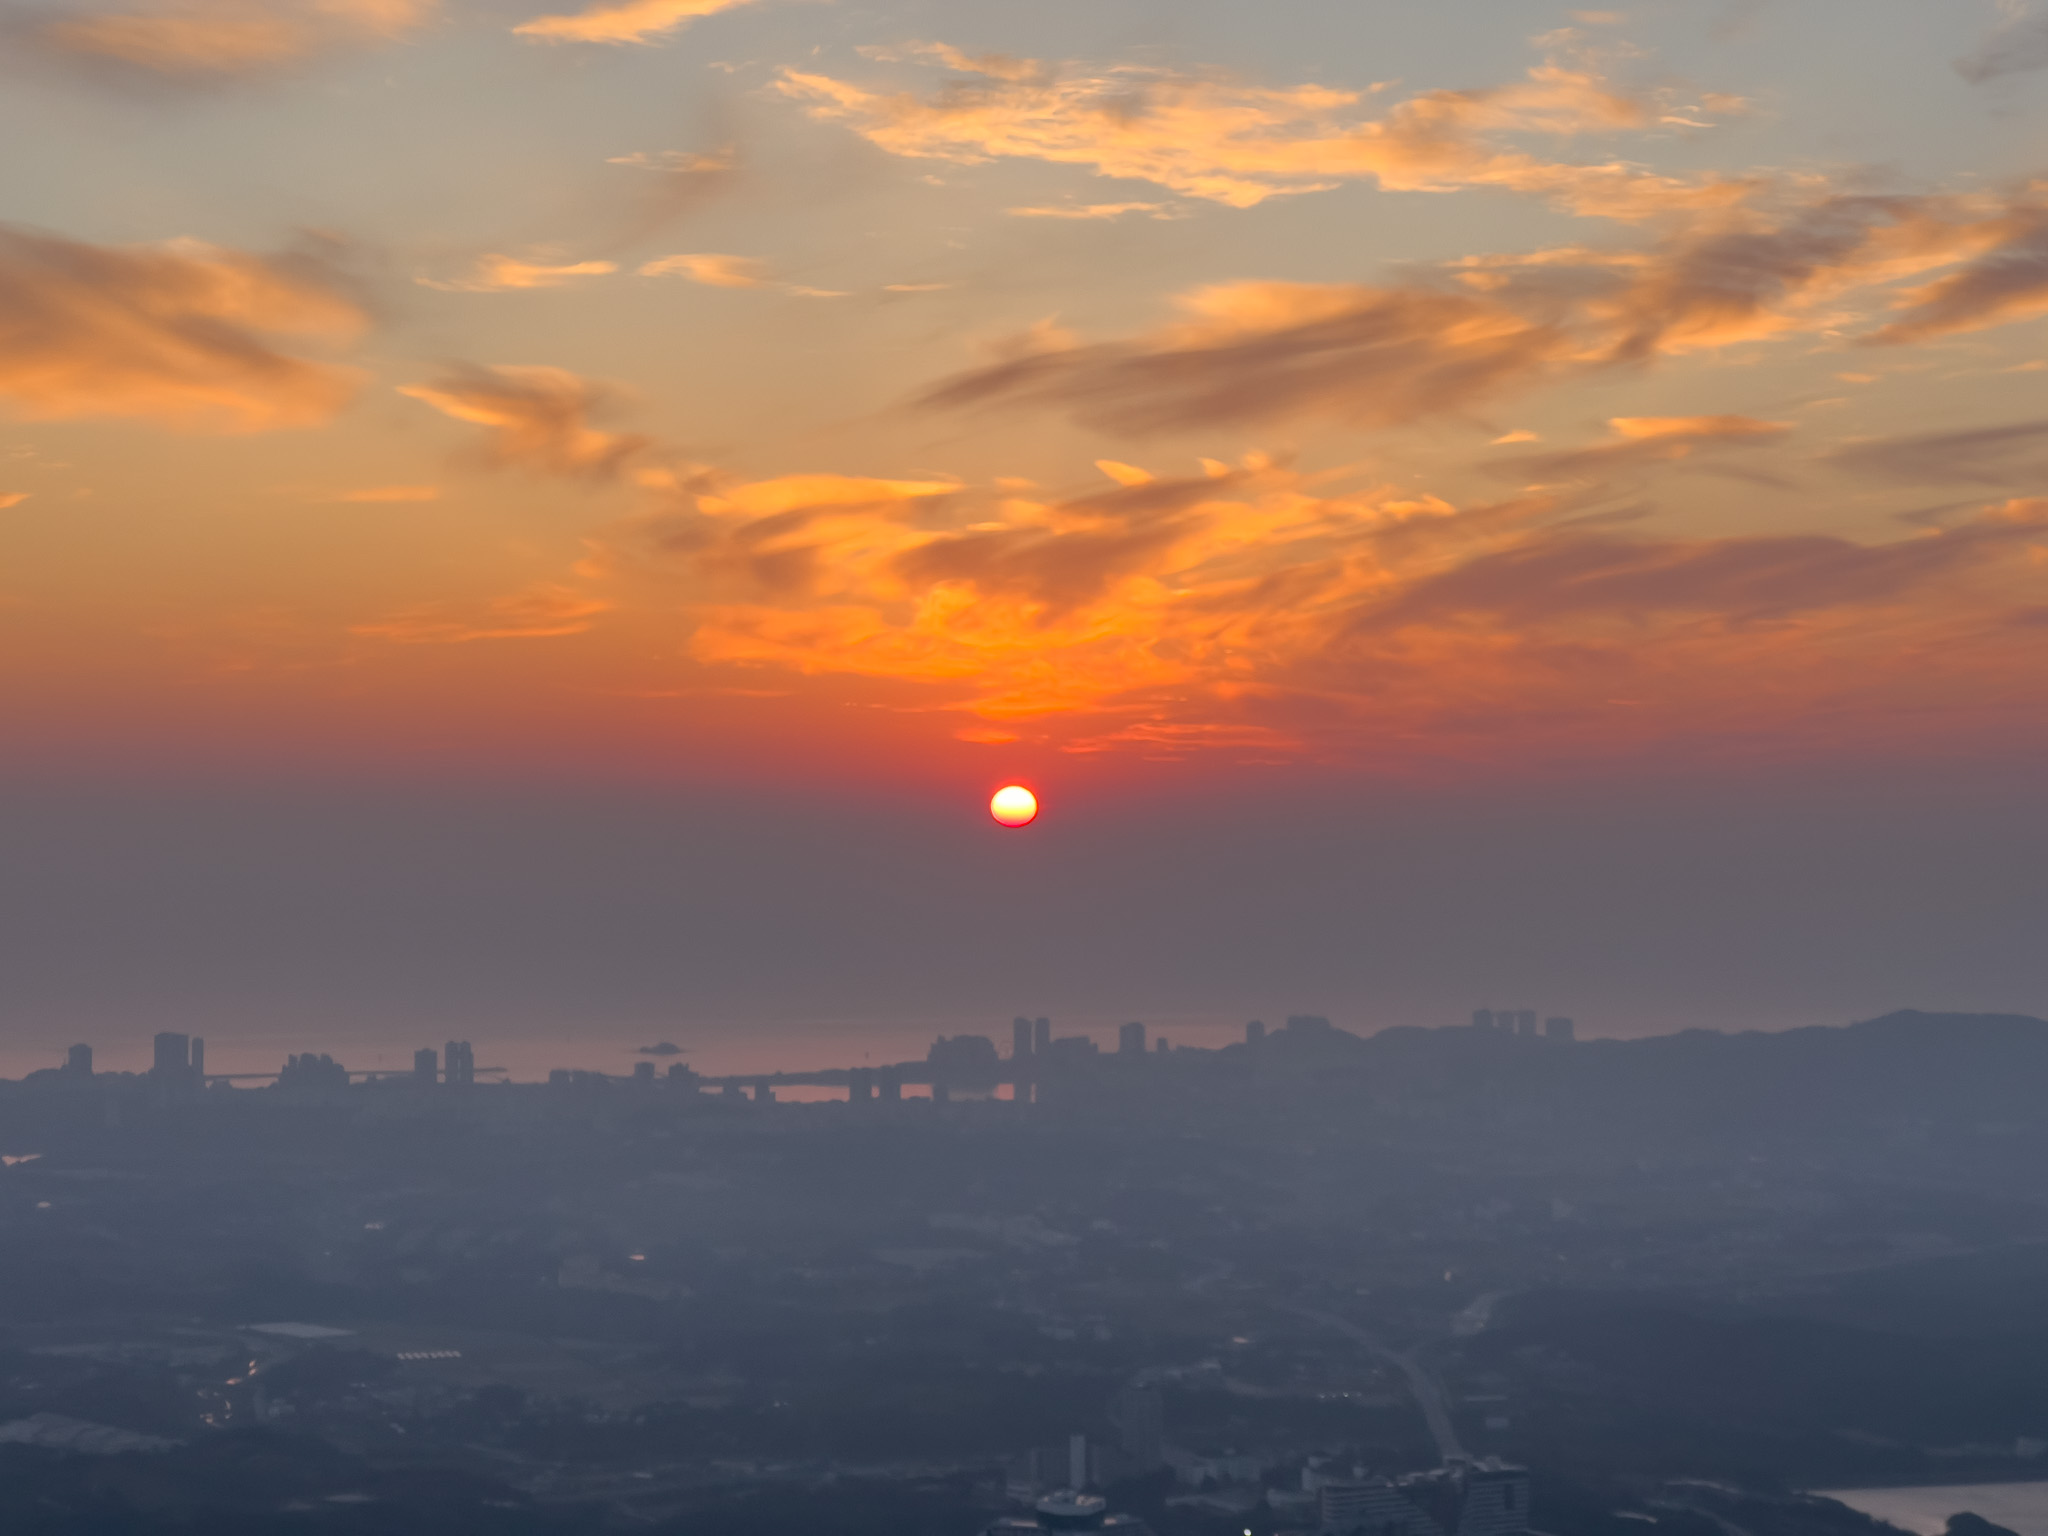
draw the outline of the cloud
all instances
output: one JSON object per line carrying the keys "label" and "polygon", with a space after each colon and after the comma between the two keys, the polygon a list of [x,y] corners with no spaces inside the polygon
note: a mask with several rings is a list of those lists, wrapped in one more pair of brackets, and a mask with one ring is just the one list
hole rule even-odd
{"label": "cloud", "polygon": [[395,39],[419,27],[436,13],[440,0],[168,0],[139,10],[99,10],[88,15],[49,22],[38,31],[41,42],[62,52],[170,77],[197,78],[258,74],[297,64],[330,50]]}
{"label": "cloud", "polygon": [[1704,451],[1761,447],[1780,441],[1790,429],[1787,423],[1769,422],[1739,415],[1686,417],[1628,417],[1609,420],[1614,441],[1587,448],[1556,453],[1509,455],[1487,464],[1489,473],[1520,481],[1560,482],[1597,479],[1626,470],[1687,460]]}
{"label": "cloud", "polygon": [[1142,213],[1154,219],[1172,219],[1181,216],[1171,205],[1155,202],[1120,202],[1114,203],[1013,207],[1004,211],[1012,217],[1043,218],[1061,220],[1100,220],[1113,219],[1134,213]]}
{"label": "cloud", "polygon": [[698,253],[674,255],[649,261],[637,269],[642,276],[680,275],[702,285],[735,288],[762,288],[776,285],[765,264],[757,259],[727,254]]}
{"label": "cloud", "polygon": [[681,29],[697,19],[745,4],[752,0],[617,0],[613,3],[597,3],[576,14],[542,16],[513,28],[517,35],[543,40],[606,43],[645,43]]}
{"label": "cloud", "polygon": [[1996,243],[1966,267],[1904,294],[1899,302],[1906,313],[1868,338],[1872,344],[1900,344],[1924,341],[2048,314],[2048,207],[2037,204],[2016,209],[1994,224]]}
{"label": "cloud", "polygon": [[0,225],[0,404],[25,419],[140,418],[192,430],[243,432],[314,424],[335,415],[355,392],[356,376],[347,369],[282,349],[279,336],[332,344],[350,340],[362,329],[366,316],[315,264],[301,259],[260,257],[189,241],[107,248]]}
{"label": "cloud", "polygon": [[614,262],[595,260],[569,264],[538,263],[498,254],[481,256],[469,277],[450,281],[422,277],[415,280],[422,285],[446,291],[479,292],[510,291],[563,286],[579,278],[608,275],[619,270]]}
{"label": "cloud", "polygon": [[708,154],[676,150],[662,151],[657,153],[639,152],[607,158],[606,163],[678,176],[704,175],[729,171],[737,164],[737,158],[731,147]]}
{"label": "cloud", "polygon": [[[816,298],[839,298],[849,296],[845,291],[823,289],[782,281],[772,275],[766,263],[754,258],[722,254],[699,253],[675,255],[646,262],[638,270],[642,276],[681,275],[701,285],[731,288],[773,289],[798,296]],[[925,291],[925,287],[945,285],[911,285],[894,287],[884,291]]]}
{"label": "cloud", "polygon": [[[1581,741],[1620,695],[1644,702],[1625,728],[1699,739],[1733,727],[1786,729],[1869,690],[1875,729],[1904,674],[1880,658],[1960,655],[2022,633],[1996,616],[2022,608],[2037,584],[2028,550],[2048,539],[2048,500],[2008,502],[1906,537],[1869,543],[1811,533],[1699,540],[1591,525],[1566,501],[1544,495],[1469,507],[1381,487],[1331,493],[1303,474],[1256,458],[1178,479],[1111,462],[1102,488],[1059,499],[937,482],[806,476],[730,484],[709,471],[667,504],[612,530],[598,577],[672,579],[694,626],[689,656],[714,670],[880,681],[925,692],[892,706],[960,712],[964,739],[1043,742],[1082,752],[1328,754],[1485,738],[1532,712],[1570,723]],[[1623,418],[1619,441],[1738,440],[1770,433],[1720,418]]]}
{"label": "cloud", "polygon": [[610,610],[611,603],[562,586],[543,584],[471,608],[445,603],[428,604],[404,610],[377,621],[351,626],[351,635],[410,645],[464,644],[484,640],[547,638],[574,635],[589,631],[598,615]]}
{"label": "cloud", "polygon": [[2006,75],[2048,68],[2048,14],[2021,11],[2012,12],[1975,50],[1955,61],[1955,69],[1966,80],[1978,84]]}
{"label": "cloud", "polygon": [[10,509],[21,504],[29,498],[32,493],[22,492],[0,492],[0,510]]}
{"label": "cloud", "polygon": [[[2017,277],[1976,278],[2032,238],[2032,207],[1987,198],[1824,196],[1813,201],[1684,221],[1648,245],[1472,257],[1411,270],[1397,284],[1230,283],[1178,296],[1179,321],[1129,339],[1090,343],[1049,333],[1019,340],[998,361],[943,381],[919,397],[928,408],[1030,403],[1059,406],[1111,430],[1147,434],[1316,416],[1371,428],[1467,411],[1501,395],[1545,382],[1697,352],[1845,328],[1856,300],[1906,309],[1908,317],[1869,337],[1897,343],[1899,327],[1940,310],[1950,326],[2018,317],[2034,300]],[[1892,285],[1960,264],[1970,297],[1933,292],[1949,280],[1885,298]]]}
{"label": "cloud", "polygon": [[943,45],[926,45],[915,51],[960,73],[930,98],[877,92],[821,74],[786,69],[778,87],[820,120],[841,122],[893,155],[972,164],[1007,156],[1083,166],[1102,176],[1149,181],[1187,196],[1248,208],[1275,196],[1324,190],[1347,181],[1368,180],[1389,191],[1444,191],[1467,187],[1493,187],[1542,197],[1576,213],[1634,221],[1676,211],[1731,207],[1749,198],[1757,181],[1662,176],[1626,162],[1562,163],[1500,144],[1501,139],[1524,134],[1556,139],[1645,128],[1661,115],[1655,100],[1618,91],[1589,69],[1548,61],[1514,84],[1490,89],[1425,92],[1375,115],[1368,94],[1319,86],[1263,87],[1224,77],[1137,66],[1048,65],[1001,56],[970,57]]}
{"label": "cloud", "polygon": [[1360,426],[1386,426],[1451,411],[1524,383],[1576,354],[1574,338],[1556,326],[1479,295],[1411,288],[1240,282],[1200,289],[1180,298],[1181,322],[1136,342],[1037,347],[941,384],[923,397],[924,405],[954,408],[1007,400],[1057,402],[1114,431],[1147,433],[1320,414]]}
{"label": "cloud", "polygon": [[2048,486],[2048,421],[2036,420],[1963,430],[1910,435],[1854,443],[1833,451],[1828,460],[1836,466],[1859,477],[1894,482],[1997,486]]}
{"label": "cloud", "polygon": [[553,474],[607,479],[618,474],[625,460],[646,446],[646,438],[598,430],[589,419],[610,404],[610,391],[563,369],[545,366],[482,366],[465,364],[452,369],[431,384],[402,386],[399,392],[428,404],[454,419],[489,429],[488,457],[495,463]]}

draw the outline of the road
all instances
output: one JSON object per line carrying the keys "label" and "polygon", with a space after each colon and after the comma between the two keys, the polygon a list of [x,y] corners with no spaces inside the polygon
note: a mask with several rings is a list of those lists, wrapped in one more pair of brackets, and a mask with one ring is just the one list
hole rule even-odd
{"label": "road", "polygon": [[1397,1367],[1402,1373],[1444,1461],[1471,1459],[1458,1439],[1451,1419],[1448,1398],[1440,1383],[1417,1358],[1414,1348],[1404,1352],[1391,1349],[1365,1330],[1335,1315],[1305,1308],[1294,1308],[1299,1314],[1344,1335]]}

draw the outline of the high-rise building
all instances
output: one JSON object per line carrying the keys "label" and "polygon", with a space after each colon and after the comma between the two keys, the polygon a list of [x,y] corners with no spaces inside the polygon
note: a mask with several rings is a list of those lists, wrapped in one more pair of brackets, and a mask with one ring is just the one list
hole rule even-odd
{"label": "high-rise building", "polygon": [[69,1048],[64,1070],[69,1073],[90,1077],[93,1073],[93,1048],[87,1044],[78,1044]]}
{"label": "high-rise building", "polygon": [[414,1052],[413,1063],[413,1074],[415,1082],[427,1085],[434,1085],[439,1079],[439,1059],[436,1051],[432,1047],[418,1049]]}
{"label": "high-rise building", "polygon": [[1491,1031],[1495,1026],[1495,1016],[1494,1011],[1488,1008],[1482,1008],[1472,1011],[1472,1026],[1475,1030],[1484,1031]]}
{"label": "high-rise building", "polygon": [[1551,1017],[1545,1021],[1544,1034],[1546,1038],[1553,1041],[1570,1042],[1575,1039],[1575,1023],[1570,1017]]}
{"label": "high-rise building", "polygon": [[1051,1021],[1045,1017],[1039,1017],[1033,1021],[1032,1044],[1032,1055],[1043,1056],[1049,1052],[1052,1038],[1051,1031]]}
{"label": "high-rise building", "polygon": [[1132,1021],[1119,1026],[1118,1054],[1142,1056],[1146,1049],[1146,1027],[1142,1022]]}
{"label": "high-rise building", "polygon": [[444,1080],[449,1087],[474,1085],[475,1078],[474,1055],[470,1042],[447,1042],[444,1052]]}
{"label": "high-rise building", "polygon": [[636,1083],[653,1084],[656,1078],[655,1063],[651,1061],[641,1061],[635,1063],[632,1076]]}
{"label": "high-rise building", "polygon": [[1534,1009],[1524,1009],[1517,1012],[1515,1016],[1516,1033],[1523,1037],[1534,1038],[1537,1034],[1537,1015]]}
{"label": "high-rise building", "polygon": [[1265,1040],[1266,1030],[1263,1021],[1254,1020],[1248,1022],[1245,1027],[1245,1045],[1255,1048]]}
{"label": "high-rise building", "polygon": [[1012,1059],[1018,1061],[1026,1060],[1033,1055],[1033,1027],[1032,1020],[1018,1015],[1013,1021],[1013,1044]]}
{"label": "high-rise building", "polygon": [[204,1086],[204,1069],[205,1043],[203,1038],[194,1036],[190,1041],[188,1057],[189,1072],[191,1077],[196,1084]]}
{"label": "high-rise building", "polygon": [[181,1080],[190,1074],[190,1038],[182,1033],[165,1031],[154,1035],[152,1075],[164,1081]]}
{"label": "high-rise building", "polygon": [[1155,1054],[1165,1055],[1170,1053],[1171,1047],[1169,1039],[1163,1035],[1155,1038],[1154,1045]]}

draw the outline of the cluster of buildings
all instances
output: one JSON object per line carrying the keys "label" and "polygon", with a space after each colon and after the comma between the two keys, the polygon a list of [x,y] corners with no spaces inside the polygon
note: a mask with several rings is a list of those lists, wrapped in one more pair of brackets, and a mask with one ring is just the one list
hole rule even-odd
{"label": "cluster of buildings", "polygon": [[[1532,1009],[1501,1009],[1479,1008],[1472,1013],[1472,1027],[1478,1031],[1535,1038],[1539,1035],[1537,1011]],[[1542,1020],[1541,1036],[1552,1041],[1571,1042],[1575,1037],[1575,1022],[1569,1017],[1554,1016]]]}
{"label": "cluster of buildings", "polygon": [[1143,1379],[1119,1392],[1109,1405],[1115,1443],[1103,1443],[1076,1432],[1061,1444],[1035,1448],[1007,1463],[1006,1493],[1031,1512],[1002,1516],[985,1529],[984,1536],[1025,1536],[1034,1531],[1103,1530],[1150,1536],[1144,1521],[1112,1512],[1102,1493],[1114,1485],[1169,1468],[1184,1494],[1167,1502],[1201,1504],[1242,1516],[1263,1505],[1283,1529],[1325,1536],[1528,1536],[1530,1474],[1493,1456],[1475,1459],[1458,1452],[1432,1470],[1389,1476],[1330,1456],[1310,1456],[1299,1469],[1298,1486],[1269,1486],[1274,1464],[1256,1455],[1198,1455],[1167,1441],[1163,1394]]}

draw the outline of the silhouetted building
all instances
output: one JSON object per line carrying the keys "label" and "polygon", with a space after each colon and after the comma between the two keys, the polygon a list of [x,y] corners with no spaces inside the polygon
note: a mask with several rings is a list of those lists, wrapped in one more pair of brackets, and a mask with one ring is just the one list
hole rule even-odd
{"label": "silhouetted building", "polygon": [[202,1080],[203,1064],[203,1041],[175,1032],[160,1032],[154,1038],[151,1077],[167,1088],[184,1089],[199,1086]]}
{"label": "silhouetted building", "polygon": [[434,1048],[421,1048],[414,1051],[413,1064],[413,1075],[416,1082],[426,1085],[434,1085],[438,1080],[438,1057]]}
{"label": "silhouetted building", "polygon": [[1048,1017],[1038,1017],[1033,1022],[1032,1042],[1034,1055],[1043,1055],[1049,1050],[1051,1041],[1051,1023]]}
{"label": "silhouetted building", "polygon": [[1515,1026],[1517,1034],[1524,1037],[1533,1038],[1537,1036],[1537,1015],[1534,1009],[1522,1009],[1515,1016]]}
{"label": "silhouetted building", "polygon": [[1119,1054],[1142,1056],[1146,1049],[1146,1028],[1142,1022],[1131,1021],[1120,1026],[1118,1048]]}
{"label": "silhouetted building", "polygon": [[152,1074],[160,1078],[169,1079],[187,1074],[189,1068],[189,1037],[181,1033],[167,1031],[156,1034],[153,1041],[153,1057]]}
{"label": "silhouetted building", "polygon": [[937,1038],[927,1052],[927,1063],[937,1084],[973,1089],[992,1088],[1000,1075],[1000,1059],[994,1041],[982,1036],[961,1035]]}
{"label": "silhouetted building", "polygon": [[1154,1044],[1155,1054],[1170,1054],[1171,1048],[1168,1038],[1162,1035],[1156,1038]]}
{"label": "silhouetted building", "polygon": [[1472,1017],[1472,1027],[1479,1031],[1491,1031],[1495,1026],[1495,1015],[1492,1009],[1486,1008],[1473,1010]]}
{"label": "silhouetted building", "polygon": [[63,1070],[73,1075],[88,1076],[93,1075],[93,1048],[86,1044],[78,1044],[69,1048]]}
{"label": "silhouetted building", "polygon": [[1013,1061],[1021,1061],[1029,1059],[1033,1053],[1033,1024],[1029,1018],[1018,1016],[1013,1021],[1013,1042],[1012,1057]]}
{"label": "silhouetted building", "polygon": [[1544,1032],[1546,1038],[1553,1041],[1570,1042],[1575,1039],[1575,1023],[1570,1017],[1551,1017],[1545,1021]]}
{"label": "silhouetted building", "polygon": [[1259,1020],[1254,1020],[1247,1023],[1245,1027],[1245,1045],[1250,1046],[1256,1046],[1262,1043],[1265,1037],[1266,1031],[1264,1023]]}
{"label": "silhouetted building", "polygon": [[278,1078],[277,1087],[285,1091],[331,1093],[348,1088],[348,1072],[329,1055],[309,1053],[289,1055]]}
{"label": "silhouetted building", "polygon": [[642,1061],[635,1063],[632,1076],[636,1083],[654,1084],[656,1078],[655,1065],[652,1061]]}
{"label": "silhouetted building", "polygon": [[443,1057],[445,1084],[452,1087],[473,1085],[475,1080],[474,1054],[469,1042],[450,1041],[446,1044]]}

